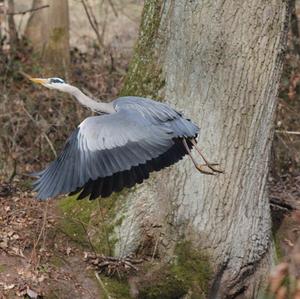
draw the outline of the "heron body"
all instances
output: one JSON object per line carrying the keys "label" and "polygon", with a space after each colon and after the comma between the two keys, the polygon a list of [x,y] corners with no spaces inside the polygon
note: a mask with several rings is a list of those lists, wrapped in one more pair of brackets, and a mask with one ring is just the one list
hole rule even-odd
{"label": "heron body", "polygon": [[68,193],[75,194],[79,193],[78,199],[88,197],[92,199],[100,197],[107,197],[114,192],[119,192],[125,187],[129,188],[141,183],[148,178],[151,172],[160,170],[177,162],[187,154],[190,154],[190,149],[194,146],[192,142],[199,132],[198,126],[178,112],[166,104],[145,98],[128,96],[119,98],[109,103],[100,103],[89,98],[74,86],[57,81],[53,82],[53,78],[48,79],[33,79],[31,80],[42,84],[49,88],[53,88],[70,93],[82,104],[100,114],[96,116],[86,118],[71,135],[68,139],[60,155],[44,170],[36,174],[37,179],[34,184],[38,199],[45,199]]}

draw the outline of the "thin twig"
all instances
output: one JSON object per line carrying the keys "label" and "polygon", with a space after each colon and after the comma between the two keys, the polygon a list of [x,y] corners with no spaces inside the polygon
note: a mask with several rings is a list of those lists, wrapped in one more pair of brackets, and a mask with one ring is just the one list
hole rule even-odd
{"label": "thin twig", "polygon": [[275,130],[276,133],[290,135],[300,135],[300,132],[298,131],[294,131],[280,130]]}
{"label": "thin twig", "polygon": [[[36,242],[34,242],[33,248],[31,254],[31,262],[33,262],[34,255],[36,258],[36,249],[39,243],[41,238],[44,234],[45,232],[46,224],[48,216],[48,204],[49,202],[47,200],[45,207],[43,218],[43,221],[42,226],[37,239]],[[36,269],[38,266],[39,265],[35,263],[34,268]]]}
{"label": "thin twig", "polygon": [[115,16],[116,17],[118,17],[118,13],[115,7],[113,2],[111,1],[113,0],[108,0],[109,5],[110,5]]}
{"label": "thin twig", "polygon": [[45,134],[47,133],[42,133],[42,135],[46,140],[50,147],[56,159],[57,156],[57,153],[51,141],[47,135]]}
{"label": "thin twig", "polygon": [[13,171],[9,178],[8,182],[11,183],[12,183],[13,180],[17,173],[17,160],[15,159],[13,159]]}
{"label": "thin twig", "polygon": [[[109,238],[109,234],[107,230],[106,225],[104,225],[104,231],[107,244],[108,250],[108,254],[111,255],[112,251],[112,250]],[[99,210],[102,220],[102,223],[105,223],[105,221],[102,209],[101,210],[100,200],[100,196],[97,201],[98,210]]]}
{"label": "thin twig", "polygon": [[23,71],[21,70],[19,70],[18,73],[19,73],[24,77],[30,80],[31,78],[32,80],[32,77]]}
{"label": "thin twig", "polygon": [[42,6],[41,6],[34,8],[22,11],[16,12],[8,12],[7,15],[20,15],[18,14],[25,15],[23,14],[34,12],[38,10],[50,7],[50,5],[44,5]]}
{"label": "thin twig", "polygon": [[113,299],[109,294],[105,286],[97,272],[95,272],[96,279],[97,279],[101,287],[105,293],[106,297],[109,299]]}
{"label": "thin twig", "polygon": [[154,261],[155,255],[157,251],[158,246],[159,238],[156,238],[155,246],[153,252],[151,260],[152,263]]}
{"label": "thin twig", "polygon": [[96,256],[97,254],[96,250],[94,246],[95,245],[93,245],[87,230],[83,222],[79,220],[78,221],[81,225],[85,233],[90,246],[93,251]]}
{"label": "thin twig", "polygon": [[[45,132],[40,133],[42,134],[42,135],[46,140],[49,145],[51,150],[53,153],[56,159],[57,155],[57,153],[51,141]],[[39,127],[36,121],[24,106],[22,106],[23,109],[27,115],[34,123],[37,127]]]}
{"label": "thin twig", "polygon": [[[104,47],[104,44],[101,36],[97,27],[98,23],[94,23],[95,19],[95,17],[92,17],[88,9],[87,4],[85,1],[86,0],[81,0],[81,2],[83,6],[89,22],[92,28],[96,35],[98,41],[101,46]],[[94,18],[94,22],[93,20]]]}

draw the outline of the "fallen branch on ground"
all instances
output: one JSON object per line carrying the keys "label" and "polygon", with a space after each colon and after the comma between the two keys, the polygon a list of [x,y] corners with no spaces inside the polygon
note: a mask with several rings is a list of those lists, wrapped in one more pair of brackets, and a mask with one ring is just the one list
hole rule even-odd
{"label": "fallen branch on ground", "polygon": [[138,270],[137,266],[135,265],[140,264],[145,260],[141,259],[137,259],[133,257],[129,256],[125,257],[115,257],[100,255],[95,255],[95,253],[87,253],[86,251],[84,258],[86,262],[87,262],[95,268],[98,272],[103,273],[108,276],[114,276],[116,273],[120,279],[124,273],[125,274],[126,274],[132,271],[137,272]]}

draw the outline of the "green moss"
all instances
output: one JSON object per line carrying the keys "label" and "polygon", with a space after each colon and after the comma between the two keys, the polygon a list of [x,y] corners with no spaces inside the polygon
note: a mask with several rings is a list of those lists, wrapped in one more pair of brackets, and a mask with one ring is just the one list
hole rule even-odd
{"label": "green moss", "polygon": [[80,200],[76,200],[76,195],[72,197],[68,197],[59,201],[58,206],[59,210],[61,210],[64,216],[59,225],[59,228],[74,241],[85,247],[90,247],[92,245],[97,252],[107,255],[113,255],[114,251],[114,245],[118,240],[115,231],[115,227],[121,225],[124,218],[120,217],[116,218],[117,209],[116,208],[117,204],[120,200],[119,199],[126,195],[128,191],[125,190],[121,195],[116,193],[108,198],[98,200],[90,201],[86,199]]}
{"label": "green moss", "polygon": [[275,262],[277,263],[281,261],[279,260],[281,260],[283,256],[281,247],[280,243],[280,239],[276,234],[275,232],[273,235],[273,245],[274,243],[276,258],[275,256],[276,261]]}
{"label": "green moss", "polygon": [[42,298],[49,299],[57,299],[68,298],[72,298],[74,297],[70,297],[70,295],[72,296],[73,291],[72,288],[65,283],[58,283],[52,285],[53,289],[48,290],[46,295]]}
{"label": "green moss", "polygon": [[173,262],[162,267],[151,273],[151,275],[145,279],[140,288],[139,298],[144,299],[160,299],[158,298],[173,299],[180,298],[189,292],[191,294],[191,298],[196,299],[205,298],[208,288],[212,273],[210,266],[209,259],[207,255],[194,249],[188,241],[177,245],[175,251],[175,258]]}
{"label": "green moss", "polygon": [[175,253],[177,257],[172,270],[175,274],[187,283],[190,283],[190,287],[194,288],[197,291],[202,291],[205,295],[208,290],[210,280],[212,276],[212,271],[210,267],[209,257],[206,253],[199,251],[192,247],[191,242],[183,242],[176,245]]}
{"label": "green moss", "polygon": [[60,42],[62,38],[64,38],[65,33],[65,29],[62,27],[57,27],[52,30],[51,37],[50,37],[52,42],[57,43],[59,43]]}
{"label": "green moss", "polygon": [[22,190],[30,190],[32,188],[32,184],[33,180],[31,178],[29,179],[24,179],[19,182],[21,183],[19,183]]}
{"label": "green moss", "polygon": [[107,277],[103,275],[101,275],[101,279],[104,285],[106,290],[105,291],[109,294],[110,298],[127,299],[133,298],[130,295],[130,288],[128,282],[125,280],[117,279],[109,277]]}
{"label": "green moss", "polygon": [[50,290],[49,294],[46,294],[48,295],[44,298],[49,299],[57,299],[62,298],[59,296],[62,296],[61,292],[60,294],[58,290]]}
{"label": "green moss", "polygon": [[6,267],[5,266],[0,264],[0,273],[4,272],[6,269]]}
{"label": "green moss", "polygon": [[139,291],[139,297],[137,298],[144,299],[157,299],[161,298],[168,299],[176,299],[181,297],[188,292],[188,285],[175,274],[172,270],[171,265],[168,265],[163,268],[161,268],[157,271],[152,273],[151,277],[145,280],[142,286]]}
{"label": "green moss", "polygon": [[145,96],[157,98],[159,90],[165,85],[165,81],[162,75],[162,69],[158,59],[162,53],[158,53],[157,42],[158,44],[158,34],[161,18],[162,5],[163,1],[161,0],[146,0],[144,6],[138,41],[136,45],[132,61],[131,61],[128,73],[125,79],[125,82],[120,94],[124,96],[128,95]]}
{"label": "green moss", "polygon": [[52,256],[49,261],[50,263],[51,264],[57,267],[62,267],[65,263],[65,261],[63,260],[64,259],[56,255],[54,256]]}
{"label": "green moss", "polygon": [[82,245],[83,246],[88,247],[89,243],[86,234],[86,228],[89,224],[91,217],[92,213],[97,207],[97,201],[87,201],[83,200],[81,201],[77,201],[74,196],[72,197],[68,197],[59,201],[58,204],[58,208],[62,211],[63,215],[63,219],[59,222],[59,228],[74,241]]}

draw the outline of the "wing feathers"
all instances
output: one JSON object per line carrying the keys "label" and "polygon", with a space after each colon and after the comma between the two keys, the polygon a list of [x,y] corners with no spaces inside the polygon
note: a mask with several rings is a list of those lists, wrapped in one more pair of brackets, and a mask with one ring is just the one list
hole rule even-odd
{"label": "wing feathers", "polygon": [[[154,171],[158,171],[164,168],[173,164],[182,158],[186,154],[186,150],[182,144],[181,140],[176,140],[171,148],[166,152],[158,157],[148,161],[144,164],[132,167],[130,170],[127,170],[114,174],[111,176],[103,178],[99,178],[93,181],[91,180],[84,186],[78,198],[81,199],[89,196],[89,199],[92,200],[100,197],[104,198],[110,196],[112,192],[117,192],[121,191],[125,187],[130,188],[134,186],[135,184],[139,184],[149,177],[150,172]],[[191,142],[188,147],[192,148]],[[77,190],[77,194],[78,192],[81,190]],[[72,193],[72,195],[76,193]]]}
{"label": "wing feathers", "polygon": [[129,188],[149,177],[149,173],[155,170],[157,171],[176,162],[186,154],[185,150],[175,142],[176,138],[184,136],[196,137],[199,128],[182,117],[175,111],[163,104],[160,110],[148,103],[148,109],[138,108],[134,111],[121,109],[113,114],[86,118],[70,136],[62,152],[56,160],[49,165],[47,169],[37,174],[37,180],[34,185],[40,199],[45,199],[59,194],[72,192],[80,187],[82,191],[78,198],[83,198],[90,194],[91,199],[100,196],[104,197],[108,196],[114,191],[119,191],[125,187]]}

